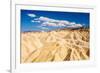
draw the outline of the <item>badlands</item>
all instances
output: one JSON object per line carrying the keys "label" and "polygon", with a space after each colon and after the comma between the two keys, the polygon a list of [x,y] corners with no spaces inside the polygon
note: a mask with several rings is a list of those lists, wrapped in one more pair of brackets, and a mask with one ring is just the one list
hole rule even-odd
{"label": "badlands", "polygon": [[89,41],[90,36],[89,29],[82,28],[80,29],[63,29],[48,31],[34,32],[36,31],[30,32],[21,32],[21,63],[25,63],[42,62],[53,62],[57,61],[55,62],[62,61],[76,61],[85,60],[89,60],[89,51],[90,53],[89,43],[90,39]]}

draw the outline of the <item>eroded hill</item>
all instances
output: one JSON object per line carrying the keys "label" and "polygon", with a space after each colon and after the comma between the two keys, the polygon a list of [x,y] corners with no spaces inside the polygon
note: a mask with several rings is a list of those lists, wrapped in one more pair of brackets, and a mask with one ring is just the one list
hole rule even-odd
{"label": "eroded hill", "polygon": [[40,62],[58,61],[68,61],[73,60],[71,61],[76,60],[88,60],[89,58],[89,50],[90,52],[89,43],[89,29],[79,29],[75,30],[65,29],[67,30],[63,29],[65,30],[58,30],[46,32],[27,32],[21,33],[21,63],[25,63]]}

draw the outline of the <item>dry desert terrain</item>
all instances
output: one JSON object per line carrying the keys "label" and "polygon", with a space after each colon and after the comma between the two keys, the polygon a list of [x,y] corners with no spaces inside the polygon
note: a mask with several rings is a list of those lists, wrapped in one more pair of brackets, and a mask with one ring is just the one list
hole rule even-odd
{"label": "dry desert terrain", "polygon": [[76,60],[74,61],[81,60],[88,60],[89,58],[89,50],[90,52],[89,43],[89,29],[61,29],[59,30],[54,30],[46,32],[45,31],[39,32],[22,32],[21,35],[21,63],[25,63],[42,62],[59,61],[72,61]]}

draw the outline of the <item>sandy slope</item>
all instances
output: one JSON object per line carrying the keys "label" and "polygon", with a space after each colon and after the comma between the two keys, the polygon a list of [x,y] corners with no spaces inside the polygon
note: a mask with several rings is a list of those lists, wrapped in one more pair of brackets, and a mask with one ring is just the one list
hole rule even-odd
{"label": "sandy slope", "polygon": [[65,29],[61,30],[57,30],[48,32],[27,32],[21,33],[21,63],[27,63],[36,62],[40,62],[57,61],[62,61],[79,60],[88,60],[89,58],[89,50],[90,52],[89,43],[89,29],[78,29],[76,30]]}

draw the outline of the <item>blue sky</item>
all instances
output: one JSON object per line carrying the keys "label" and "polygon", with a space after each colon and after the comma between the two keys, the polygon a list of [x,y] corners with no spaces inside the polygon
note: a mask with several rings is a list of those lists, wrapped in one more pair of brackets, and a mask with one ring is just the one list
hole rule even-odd
{"label": "blue sky", "polygon": [[73,12],[63,12],[49,11],[44,11],[30,10],[21,10],[21,30],[22,32],[31,31],[45,31],[61,28],[75,28],[86,27],[88,28],[90,23],[89,22],[89,17],[90,17],[89,13],[85,13]]}

